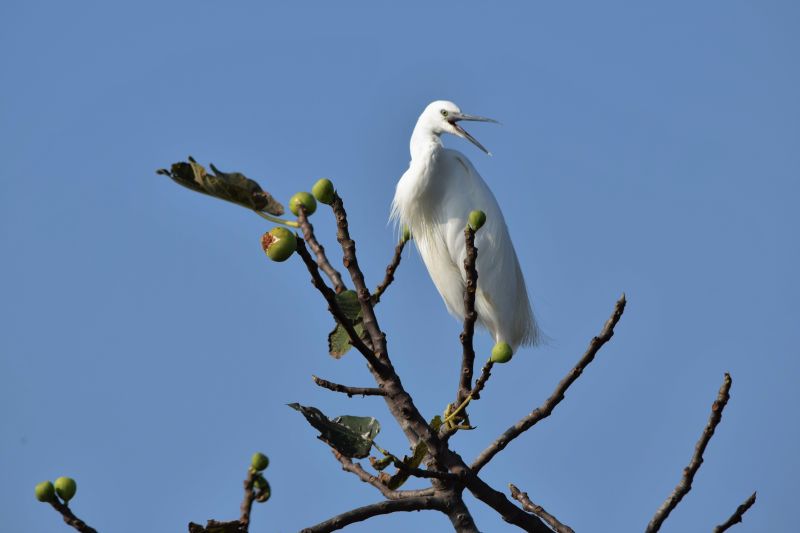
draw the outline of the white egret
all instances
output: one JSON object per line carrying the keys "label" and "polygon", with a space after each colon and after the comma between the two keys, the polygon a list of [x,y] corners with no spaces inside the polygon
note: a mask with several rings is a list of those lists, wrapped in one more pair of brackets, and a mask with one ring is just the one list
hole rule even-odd
{"label": "white egret", "polygon": [[457,105],[448,101],[435,101],[427,106],[417,121],[410,142],[411,161],[408,169],[399,180],[392,204],[391,218],[409,228],[424,263],[449,312],[462,320],[465,313],[463,299],[466,277],[463,265],[466,254],[464,231],[469,214],[473,209],[486,212],[487,221],[476,235],[478,281],[475,300],[479,324],[488,329],[496,343],[506,342],[515,352],[519,345],[536,344],[540,338],[540,332],[533,315],[524,279],[502,212],[492,192],[465,155],[455,150],[444,148],[440,135],[448,133],[467,139],[489,155],[489,151],[459,125],[459,121],[497,122],[491,119],[463,114]]}

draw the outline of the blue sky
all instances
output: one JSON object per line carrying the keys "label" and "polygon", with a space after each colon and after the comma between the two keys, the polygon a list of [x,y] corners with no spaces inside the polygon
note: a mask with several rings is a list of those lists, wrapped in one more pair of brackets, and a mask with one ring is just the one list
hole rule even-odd
{"label": "blue sky", "polygon": [[[798,210],[800,155],[799,7],[794,2],[532,2],[507,5],[480,3],[294,3],[285,8],[258,2],[5,2],[0,6],[0,151],[0,292],[0,469],[0,513],[8,531],[66,531],[58,516],[33,499],[34,483],[66,474],[78,479],[74,510],[100,531],[183,531],[188,522],[236,517],[247,460],[255,449],[269,454],[273,499],[254,511],[254,531],[294,531],[352,507],[379,500],[377,492],[342,471],[304,419],[284,405],[296,401],[336,414],[375,415],[385,424],[378,443],[403,454],[404,441],[380,399],[349,399],[315,388],[310,374],[355,385],[370,384],[364,365],[353,353],[337,362],[326,355],[325,336],[333,324],[298,260],[276,265],[265,260],[258,237],[271,226],[245,210],[186,191],[153,171],[189,155],[250,176],[283,201],[326,175],[345,199],[368,283],[376,285],[391,254],[395,232],[386,222],[395,184],[408,163],[408,138],[419,113],[431,99],[452,99],[466,112],[496,117],[503,125],[474,125],[470,131],[495,154],[490,158],[457,138],[444,141],[468,154],[502,204],[538,316],[552,342],[544,348],[523,351],[495,374],[471,415],[478,431],[459,433],[452,442],[467,460],[544,399],[598,331],[623,290],[630,302],[616,335],[550,418],[506,449],[483,473],[500,491],[511,481],[577,531],[640,531],[681,476],[725,371],[733,374],[732,398],[690,494],[671,516],[663,531],[709,531],[756,488],[760,498],[736,532],[788,531],[800,486],[797,417],[800,362]],[[448,316],[416,252],[410,249],[378,312],[396,366],[425,416],[436,415],[453,396],[459,359],[458,322]],[[447,531],[443,515],[426,513],[375,519],[350,531]],[[483,531],[510,531],[490,509],[468,498]],[[324,211],[313,217],[320,237],[336,259],[332,216]],[[488,334],[475,340],[480,354],[489,354]]]}

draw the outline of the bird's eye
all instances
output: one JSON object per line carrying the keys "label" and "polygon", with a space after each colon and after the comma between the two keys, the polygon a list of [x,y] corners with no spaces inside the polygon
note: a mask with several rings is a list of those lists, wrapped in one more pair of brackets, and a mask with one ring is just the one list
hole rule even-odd
{"label": "bird's eye", "polygon": [[448,116],[448,112],[446,110],[442,109],[441,111],[441,115],[444,117],[447,117]]}

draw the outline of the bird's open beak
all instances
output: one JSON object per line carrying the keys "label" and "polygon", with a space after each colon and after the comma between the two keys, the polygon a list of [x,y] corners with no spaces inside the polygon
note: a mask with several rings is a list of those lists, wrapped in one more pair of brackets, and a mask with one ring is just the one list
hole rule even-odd
{"label": "bird's open beak", "polygon": [[458,123],[458,121],[477,121],[482,122],[499,123],[496,120],[484,117],[464,114],[460,113],[454,113],[450,115],[449,121],[453,126],[458,134],[471,142],[487,154],[492,155],[485,147],[463,128]]}

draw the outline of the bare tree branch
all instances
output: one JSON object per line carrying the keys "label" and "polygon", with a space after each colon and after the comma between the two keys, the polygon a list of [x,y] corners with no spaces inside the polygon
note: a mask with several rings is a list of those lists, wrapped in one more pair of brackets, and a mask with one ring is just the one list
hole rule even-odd
{"label": "bare tree branch", "polygon": [[399,243],[396,245],[393,257],[389,265],[387,266],[384,280],[379,284],[372,296],[372,305],[375,306],[379,302],[381,297],[389,286],[394,280],[394,275],[401,261],[403,251],[406,241],[401,239]]}
{"label": "bare tree branch", "polygon": [[464,260],[464,267],[466,278],[464,293],[464,311],[463,330],[460,336],[462,347],[462,360],[459,384],[455,405],[459,406],[467,399],[472,388],[472,382],[475,353],[473,343],[475,324],[478,316],[475,307],[475,300],[478,278],[478,273],[476,267],[477,255],[478,251],[474,244],[475,231],[468,226],[464,230],[466,249],[466,256]]}
{"label": "bare tree branch", "polygon": [[318,241],[314,233],[313,227],[307,217],[305,207],[300,204],[299,209],[298,222],[303,233],[303,237],[317,258],[317,265],[327,276],[333,284],[333,287],[336,293],[340,293],[347,289],[342,280],[340,273],[331,265],[326,255],[324,247]]}
{"label": "bare tree branch", "polygon": [[546,511],[539,505],[532,502],[526,492],[521,492],[514,484],[508,484],[513,498],[520,502],[525,510],[538,516],[544,520],[556,533],[574,533],[574,530],[562,523]]}
{"label": "bare tree branch", "polygon": [[481,479],[476,474],[472,473],[465,478],[466,486],[474,496],[497,511],[506,522],[513,524],[527,532],[536,533],[551,533],[550,530],[539,518],[520,509],[509,500],[503,493],[496,490]]}
{"label": "bare tree branch", "polygon": [[337,239],[343,249],[343,263],[349,272],[361,305],[364,329],[368,333],[374,350],[374,354],[383,365],[371,367],[374,376],[378,383],[387,393],[385,399],[390,411],[403,430],[412,446],[420,439],[425,443],[434,461],[430,466],[436,471],[442,456],[442,448],[440,440],[414,404],[413,400],[404,388],[389,359],[385,335],[380,329],[372,304],[372,299],[357,261],[355,241],[350,237],[346,212],[341,197],[335,192],[332,206],[337,224]]}
{"label": "bare tree branch", "polygon": [[403,512],[427,510],[434,510],[445,511],[444,503],[440,498],[432,496],[421,496],[396,500],[388,500],[357,508],[343,513],[309,528],[303,529],[300,533],[327,533],[341,529],[348,525],[368,519],[375,516],[397,512]]}
{"label": "bare tree branch", "polygon": [[240,517],[239,522],[243,533],[247,533],[249,528],[251,511],[255,496],[254,483],[258,473],[253,469],[249,467],[247,476],[243,482],[244,488],[244,497],[240,509]]}
{"label": "bare tree branch", "polygon": [[450,520],[456,532],[463,533],[480,533],[469,510],[465,504],[460,494],[454,492],[445,498],[445,512]]}
{"label": "bare tree branch", "polygon": [[703,461],[703,454],[714,433],[717,426],[721,422],[722,413],[729,399],[729,391],[732,384],[731,376],[726,373],[716,399],[712,405],[711,412],[708,422],[696,445],[692,458],[688,466],[684,469],[682,477],[679,483],[656,512],[646,529],[646,533],[654,533],[658,531],[665,520],[682,499],[691,489],[693,480]]}
{"label": "bare tree branch", "polygon": [[551,533],[549,528],[537,517],[524,511],[512,503],[503,493],[496,490],[481,479],[474,470],[468,467],[459,454],[447,449],[447,463],[450,471],[457,476],[462,484],[477,498],[491,507],[500,514],[503,520],[529,532],[540,533]]}
{"label": "bare tree branch", "polygon": [[202,526],[198,524],[191,522],[188,525],[188,529],[189,533],[246,533],[246,531],[238,520],[230,521],[219,521],[211,519],[207,521],[206,526]]}
{"label": "bare tree branch", "polygon": [[56,511],[60,513],[65,523],[78,531],[82,533],[97,533],[96,530],[88,525],[74,514],[67,504],[63,503],[56,498],[55,498],[49,502]]}
{"label": "bare tree branch", "polygon": [[470,393],[473,399],[480,399],[480,393],[484,388],[486,383],[491,376],[491,371],[493,367],[494,363],[489,359],[484,365],[482,369],[481,373],[479,377],[476,381],[475,385]]}
{"label": "bare tree branch", "polygon": [[743,516],[756,501],[756,492],[754,492],[747,500],[737,507],[736,511],[724,523],[719,525],[714,528],[713,533],[722,533],[734,525],[738,523],[742,522]]}
{"label": "bare tree branch", "polygon": [[394,500],[412,497],[431,496],[435,495],[435,489],[431,487],[425,489],[400,491],[389,489],[378,477],[371,474],[362,468],[359,464],[344,456],[336,450],[332,449],[333,455],[341,464],[343,470],[354,474],[359,477],[362,481],[371,485],[376,488],[388,499]]}
{"label": "bare tree branch", "polygon": [[602,346],[611,339],[614,333],[614,328],[623,314],[626,303],[625,294],[616,303],[613,313],[604,326],[600,334],[592,339],[587,350],[581,359],[559,383],[552,395],[540,406],[508,429],[482,452],[470,467],[477,473],[498,453],[506,447],[509,443],[541,420],[549,416],[557,405],[564,399],[566,391],[580,376],[586,367],[591,363]]}
{"label": "bare tree branch", "polygon": [[313,381],[319,386],[330,390],[336,392],[347,394],[348,397],[352,397],[356,395],[367,396],[385,396],[386,392],[382,388],[368,387],[354,387],[338,384],[312,375]]}

